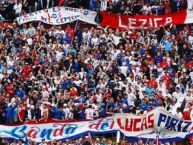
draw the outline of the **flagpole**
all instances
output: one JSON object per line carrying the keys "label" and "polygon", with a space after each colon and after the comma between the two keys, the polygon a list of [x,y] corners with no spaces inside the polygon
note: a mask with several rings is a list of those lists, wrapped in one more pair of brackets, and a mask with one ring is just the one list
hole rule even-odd
{"label": "flagpole", "polygon": [[117,131],[116,141],[117,145],[120,141],[120,131]]}
{"label": "flagpole", "polygon": [[94,145],[92,139],[91,134],[89,132],[88,134],[91,145]]}
{"label": "flagpole", "polygon": [[160,142],[159,138],[160,130],[161,129],[157,128],[156,135],[156,145],[161,145]]}
{"label": "flagpole", "polygon": [[76,31],[79,21],[80,20],[77,20],[75,25],[74,32]]}

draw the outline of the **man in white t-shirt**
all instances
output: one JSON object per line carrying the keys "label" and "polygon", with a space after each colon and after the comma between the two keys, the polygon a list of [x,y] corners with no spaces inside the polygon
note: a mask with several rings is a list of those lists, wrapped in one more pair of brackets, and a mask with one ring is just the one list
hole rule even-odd
{"label": "man in white t-shirt", "polygon": [[176,99],[178,100],[180,97],[181,95],[182,97],[182,95],[179,88],[177,87],[175,92],[173,92],[172,96]]}
{"label": "man in white t-shirt", "polygon": [[20,16],[20,15],[22,11],[22,4],[18,1],[20,0],[17,0],[17,1],[14,6],[13,8],[15,12],[16,17]]}
{"label": "man in white t-shirt", "polygon": [[65,103],[63,106],[63,111],[65,114],[65,119],[69,119],[71,114],[70,110],[67,104]]}
{"label": "man in white t-shirt", "polygon": [[85,110],[86,118],[86,119],[90,120],[93,120],[95,115],[95,111],[92,107],[92,105],[90,105],[88,106],[90,107]]}
{"label": "man in white t-shirt", "polygon": [[188,91],[185,96],[185,108],[187,108],[191,107],[191,105],[193,102],[193,97],[191,95],[191,91]]}
{"label": "man in white t-shirt", "polygon": [[177,108],[176,113],[176,115],[175,116],[180,119],[183,119],[183,116],[181,110],[180,112],[180,108]]}
{"label": "man in white t-shirt", "polygon": [[188,41],[190,45],[190,47],[193,51],[193,31],[192,31],[190,36],[188,37]]}
{"label": "man in white t-shirt", "polygon": [[119,68],[121,72],[122,73],[123,73],[126,78],[127,76],[127,74],[128,68],[125,61],[124,63],[123,61],[122,66],[119,67],[121,68]]}

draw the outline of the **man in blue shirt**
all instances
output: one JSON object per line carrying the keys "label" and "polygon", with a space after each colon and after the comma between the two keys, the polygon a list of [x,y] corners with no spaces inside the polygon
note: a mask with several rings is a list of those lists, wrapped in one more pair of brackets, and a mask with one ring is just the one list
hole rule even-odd
{"label": "man in blue shirt", "polygon": [[141,110],[145,111],[148,110],[148,106],[145,101],[145,99],[143,99],[141,104],[139,105],[140,109]]}
{"label": "man in blue shirt", "polygon": [[8,104],[7,108],[6,109],[6,118],[7,124],[13,124],[14,123],[14,119],[16,114],[15,113],[15,108],[18,106],[14,103],[10,104],[12,103]]}
{"label": "man in blue shirt", "polygon": [[22,88],[20,85],[19,90],[17,90],[16,94],[21,100],[25,97],[26,93]]}
{"label": "man in blue shirt", "polygon": [[166,39],[162,39],[160,43],[161,43],[166,53],[170,52],[172,47],[173,43],[170,38],[165,37],[167,38]]}

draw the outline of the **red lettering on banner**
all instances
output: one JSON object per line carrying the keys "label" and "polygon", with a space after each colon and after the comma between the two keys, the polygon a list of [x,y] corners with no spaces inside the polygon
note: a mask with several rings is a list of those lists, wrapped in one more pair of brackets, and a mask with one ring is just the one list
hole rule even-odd
{"label": "red lettering on banner", "polygon": [[148,117],[148,128],[154,128],[154,114],[150,114]]}
{"label": "red lettering on banner", "polygon": [[119,118],[117,119],[117,123],[120,129],[124,129],[124,126],[122,126],[123,124],[122,125],[121,120],[123,119]]}
{"label": "red lettering on banner", "polygon": [[66,125],[67,124],[54,124],[53,127],[61,126],[61,128],[55,129],[53,135],[54,137],[58,136],[62,136],[64,129]]}
{"label": "red lettering on banner", "polygon": [[151,114],[143,118],[119,118],[117,119],[117,123],[120,129],[130,132],[128,131],[140,131],[150,128],[154,128],[154,114]]}
{"label": "red lettering on banner", "polygon": [[101,124],[101,123],[103,120],[104,119],[99,119],[99,121],[97,123],[89,125],[89,128],[94,129],[96,129],[97,130]]}
{"label": "red lettering on banner", "polygon": [[50,15],[47,11],[48,18],[52,18],[52,16],[50,16]]}
{"label": "red lettering on banner", "polygon": [[126,125],[125,130],[128,131],[132,131],[133,119],[130,120],[130,123],[128,118],[127,120],[126,118]]}
{"label": "red lettering on banner", "polygon": [[134,124],[133,131],[140,131],[141,126],[140,128],[141,125],[138,124],[140,124],[142,119],[141,118],[137,118],[135,119],[134,120]]}
{"label": "red lettering on banner", "polygon": [[144,118],[142,119],[141,130],[147,129],[147,123],[146,118]]}
{"label": "red lettering on banner", "polygon": [[30,138],[37,138],[38,132],[39,134],[40,130],[38,127],[32,127],[27,133],[27,137]]}

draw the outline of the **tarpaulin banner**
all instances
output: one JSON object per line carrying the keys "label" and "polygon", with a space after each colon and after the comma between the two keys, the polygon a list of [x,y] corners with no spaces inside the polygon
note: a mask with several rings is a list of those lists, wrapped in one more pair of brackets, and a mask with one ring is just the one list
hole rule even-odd
{"label": "tarpaulin banner", "polygon": [[159,137],[161,141],[168,141],[172,140],[173,141],[177,138],[183,139],[193,134],[192,128],[193,124],[191,121],[184,121],[179,119],[175,117],[165,110],[161,108],[158,108],[154,110],[143,116],[139,116],[128,114],[116,114],[113,116],[95,120],[93,121],[56,121],[40,123],[34,123],[30,122],[20,125],[8,126],[4,125],[0,125],[0,137],[8,138],[21,139],[29,139],[40,143],[43,138],[47,141],[56,140],[68,140],[77,138],[86,135],[91,134],[103,134],[115,132],[119,131],[127,137],[136,137],[144,139],[156,139],[157,133],[156,133],[159,128],[160,133]]}
{"label": "tarpaulin banner", "polygon": [[115,14],[111,14],[106,12],[102,12],[100,13],[101,19],[100,25],[103,26],[108,26],[112,28],[126,29],[145,28],[156,28],[159,26],[166,26],[172,24],[188,24],[193,23],[193,11],[184,10],[172,14],[160,15],[137,15],[131,16]]}
{"label": "tarpaulin banner", "polygon": [[157,108],[143,116],[138,116],[130,114],[115,114],[114,116],[115,128],[121,131],[125,136],[130,137],[136,137],[150,139],[155,139],[159,131],[159,138],[162,140],[169,141],[167,140],[178,138],[185,138],[192,134],[193,132],[192,128],[193,126],[193,122],[189,121],[184,121],[174,116],[170,113],[164,109],[160,108]]}
{"label": "tarpaulin banner", "polygon": [[30,13],[23,15],[19,17],[17,17],[17,21],[19,25],[29,22],[36,21],[40,21],[47,24],[55,25],[59,25],[68,23],[73,22],[77,20],[80,20],[90,24],[96,24],[95,19],[97,13],[94,11],[85,10],[81,9],[66,7],[54,7],[52,8],[46,9],[34,12],[35,13]]}

